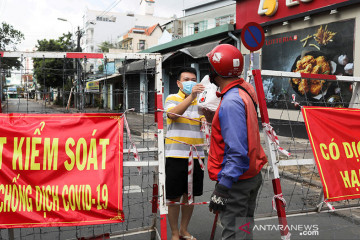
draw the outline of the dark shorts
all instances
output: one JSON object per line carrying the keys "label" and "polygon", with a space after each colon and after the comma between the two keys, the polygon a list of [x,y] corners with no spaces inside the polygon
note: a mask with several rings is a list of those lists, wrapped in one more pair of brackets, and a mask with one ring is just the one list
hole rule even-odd
{"label": "dark shorts", "polygon": [[[187,194],[188,186],[188,159],[182,158],[166,158],[165,172],[166,176],[166,199],[175,199],[180,197],[184,194]],[[201,196],[203,193],[203,184],[204,172],[201,168],[198,160],[194,158],[194,163],[193,186],[193,196]]]}

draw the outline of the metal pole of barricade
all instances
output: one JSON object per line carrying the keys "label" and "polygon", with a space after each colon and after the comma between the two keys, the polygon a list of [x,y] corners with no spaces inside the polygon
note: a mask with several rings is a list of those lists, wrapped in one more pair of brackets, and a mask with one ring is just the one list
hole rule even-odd
{"label": "metal pole of barricade", "polygon": [[[167,217],[168,209],[166,203],[165,178],[165,152],[164,137],[163,114],[160,110],[155,112],[157,122],[158,130],[157,136],[158,140],[158,161],[159,165],[157,171],[159,173],[158,178],[158,188],[160,218],[160,222],[161,240],[167,240]],[[160,54],[156,58],[156,65],[155,69],[156,75],[155,79],[156,89],[156,109],[163,109],[162,102],[163,98],[162,87],[162,58]]]}
{"label": "metal pole of barricade", "polygon": [[[269,137],[265,132],[266,130],[264,129],[264,133],[267,145],[269,149],[269,157],[270,161],[268,162],[272,165],[274,177],[272,181],[275,201],[278,218],[279,224],[283,227],[280,229],[281,239],[287,239],[290,235],[289,229],[288,227],[285,209],[285,205],[278,196],[282,196],[282,191],[280,182],[280,178],[277,163],[273,160],[277,158],[276,157],[275,153],[277,149],[276,148],[269,138]],[[270,124],[266,103],[266,100],[262,83],[261,72],[260,70],[253,70],[252,73],[254,77],[256,89],[258,97],[260,111],[261,115],[261,119],[262,123]]]}

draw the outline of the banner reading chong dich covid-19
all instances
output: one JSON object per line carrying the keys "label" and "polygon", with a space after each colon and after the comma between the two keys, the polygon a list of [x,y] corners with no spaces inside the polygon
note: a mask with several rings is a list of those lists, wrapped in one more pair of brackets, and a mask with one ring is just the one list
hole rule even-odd
{"label": "banner reading chong dich covid-19", "polygon": [[122,204],[123,158],[123,118],[118,114],[55,114],[51,115],[43,114],[0,114],[0,228],[65,226],[99,224],[119,222],[124,220]]}
{"label": "banner reading chong dich covid-19", "polygon": [[309,138],[323,186],[325,200],[332,201],[338,201],[348,199],[360,198],[360,109],[342,108],[314,107],[303,107],[302,111],[306,126]]}

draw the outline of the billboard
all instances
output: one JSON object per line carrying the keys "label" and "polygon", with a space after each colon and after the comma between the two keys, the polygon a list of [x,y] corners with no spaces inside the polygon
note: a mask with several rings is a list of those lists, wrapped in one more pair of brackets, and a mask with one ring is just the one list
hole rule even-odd
{"label": "billboard", "polygon": [[99,92],[99,81],[90,81],[86,83],[86,91],[89,92]]}
{"label": "billboard", "polygon": [[[321,74],[353,76],[354,42],[354,36],[355,20],[352,19],[344,21],[334,22],[298,30],[267,36],[262,51],[262,70],[268,70]],[[309,104],[320,106],[347,107],[352,95],[352,88],[351,83],[334,83],[322,81],[320,83],[307,80],[272,77],[264,78],[264,88],[266,96],[270,103],[268,107],[277,108],[283,108],[283,100],[290,101],[292,94],[295,94],[298,102],[305,101]]]}
{"label": "billboard", "polygon": [[336,9],[338,7],[354,4],[360,1],[350,0],[242,0],[236,2],[236,29],[242,29],[245,24],[249,22],[255,22],[259,24],[264,24],[268,25],[274,23],[288,20],[307,15],[332,9]]}

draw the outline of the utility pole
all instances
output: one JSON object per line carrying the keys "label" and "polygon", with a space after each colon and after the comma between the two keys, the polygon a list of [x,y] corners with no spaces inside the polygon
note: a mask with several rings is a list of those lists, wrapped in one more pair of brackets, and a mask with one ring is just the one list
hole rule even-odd
{"label": "utility pole", "polygon": [[[81,64],[80,60],[78,58],[76,59],[77,65],[77,99],[76,97],[77,101],[78,109],[81,110],[82,108],[81,98],[81,94],[83,94],[82,87],[82,81],[81,74],[82,76]],[[80,40],[83,35],[83,32],[81,31],[79,25],[76,33],[77,37],[77,47],[76,52],[82,52],[82,50],[80,44]]]}

